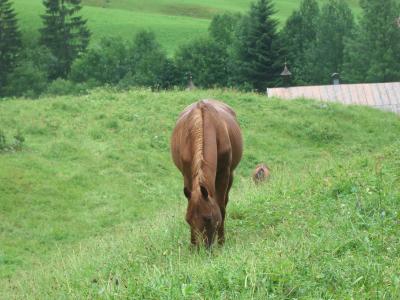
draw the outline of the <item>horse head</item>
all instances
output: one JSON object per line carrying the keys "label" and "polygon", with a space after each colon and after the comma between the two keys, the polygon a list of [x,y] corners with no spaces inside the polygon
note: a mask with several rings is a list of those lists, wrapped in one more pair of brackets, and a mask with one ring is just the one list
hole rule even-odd
{"label": "horse head", "polygon": [[199,187],[189,191],[189,189],[185,187],[183,192],[188,200],[188,204],[186,216],[186,222],[190,225],[191,233],[191,243],[198,246],[200,243],[204,243],[208,249],[213,242],[218,229],[222,222],[222,218],[220,209],[214,198],[209,193],[205,186],[200,185]]}

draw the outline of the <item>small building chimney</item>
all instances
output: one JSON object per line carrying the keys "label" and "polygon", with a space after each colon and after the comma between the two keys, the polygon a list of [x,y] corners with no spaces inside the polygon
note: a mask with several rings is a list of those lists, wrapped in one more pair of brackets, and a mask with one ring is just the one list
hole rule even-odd
{"label": "small building chimney", "polygon": [[192,78],[192,74],[190,72],[188,75],[188,85],[186,89],[186,90],[190,90],[188,91],[196,89],[196,87],[193,82]]}
{"label": "small building chimney", "polygon": [[334,72],[331,76],[333,83],[333,85],[339,85],[340,83],[340,76],[339,76],[340,74],[335,72],[335,74]]}
{"label": "small building chimney", "polygon": [[282,72],[279,74],[282,76],[285,88],[286,87],[288,87],[290,82],[290,78],[292,74],[287,67],[287,64],[285,60],[284,68]]}

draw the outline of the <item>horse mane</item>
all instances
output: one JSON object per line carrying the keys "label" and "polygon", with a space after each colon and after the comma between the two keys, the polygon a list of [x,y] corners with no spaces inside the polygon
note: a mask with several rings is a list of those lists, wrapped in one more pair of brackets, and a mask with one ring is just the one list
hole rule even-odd
{"label": "horse mane", "polygon": [[191,136],[193,140],[193,149],[192,172],[193,184],[201,185],[205,183],[205,179],[204,174],[202,169],[204,161],[204,155],[203,157],[204,149],[204,126],[203,122],[204,106],[205,105],[203,101],[197,103],[196,108],[193,113],[192,117]]}

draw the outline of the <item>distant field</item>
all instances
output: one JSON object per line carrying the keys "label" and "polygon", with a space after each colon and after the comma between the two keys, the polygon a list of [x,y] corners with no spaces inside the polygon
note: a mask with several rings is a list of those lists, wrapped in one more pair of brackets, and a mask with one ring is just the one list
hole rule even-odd
{"label": "distant field", "polygon": [[[0,129],[10,142],[17,132],[26,139],[21,152],[0,152],[0,299],[221,299],[352,299],[400,299],[400,210],[400,120],[397,115],[368,108],[302,100],[287,102],[255,94],[216,90],[153,93],[143,90],[120,92],[99,88],[84,96],[45,97],[35,100],[19,99],[0,101]],[[237,113],[244,137],[244,156],[238,168],[227,212],[227,243],[223,248],[216,247],[212,253],[191,251],[189,247],[189,231],[183,217],[187,201],[182,194],[182,178],[170,159],[169,141],[174,122],[182,109],[191,102],[208,97],[220,99],[231,105]],[[258,162],[266,162],[272,169],[271,181],[260,187],[255,187],[248,178]]]}
{"label": "distant field", "polygon": [[[244,12],[249,10],[250,0],[234,0],[230,1],[224,0],[207,0],[203,1],[195,0],[177,0],[173,1],[161,0],[85,0],[83,14],[89,21],[89,26],[93,34],[93,42],[104,36],[121,36],[130,41],[139,29],[150,29],[155,32],[159,41],[166,49],[170,53],[180,45],[195,37],[205,36],[212,15],[225,11]],[[41,21],[40,16],[43,12],[42,0],[14,0],[15,6],[18,13],[18,17],[26,36],[37,36],[37,29],[41,27]],[[298,5],[299,1],[295,0],[276,0],[277,17],[280,21],[284,21]],[[350,3],[352,7],[357,8],[356,1],[352,0]]]}

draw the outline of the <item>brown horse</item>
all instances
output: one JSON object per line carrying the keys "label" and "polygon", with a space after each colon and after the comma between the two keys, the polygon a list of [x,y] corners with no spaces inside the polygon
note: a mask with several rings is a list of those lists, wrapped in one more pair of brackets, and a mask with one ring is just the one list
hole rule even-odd
{"label": "brown horse", "polygon": [[230,107],[223,103],[215,100],[202,100],[187,107],[179,117],[172,135],[171,144],[171,149],[173,161],[184,177],[184,194],[188,200],[186,219],[191,229],[191,243],[197,245],[202,240],[208,248],[212,243],[217,233],[219,244],[224,244],[224,229],[225,211],[228,200],[228,196],[233,180],[233,171],[241,159],[243,148],[242,138],[240,128],[236,119],[236,114]]}

